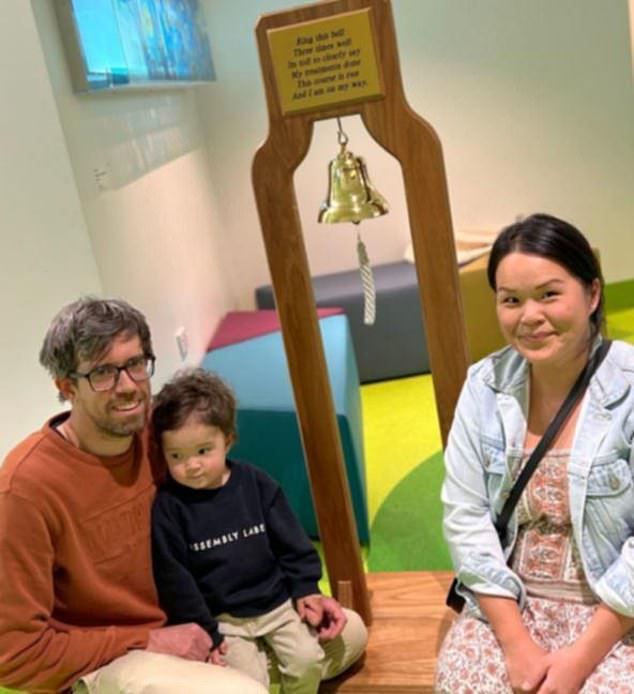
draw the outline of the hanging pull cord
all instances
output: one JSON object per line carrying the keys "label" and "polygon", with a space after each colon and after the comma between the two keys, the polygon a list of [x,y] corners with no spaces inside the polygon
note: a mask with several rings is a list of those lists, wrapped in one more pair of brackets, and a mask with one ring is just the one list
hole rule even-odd
{"label": "hanging pull cord", "polygon": [[366,248],[360,236],[359,232],[357,232],[357,252],[362,283],[364,299],[364,325],[374,325],[376,314],[376,295],[374,279]]}

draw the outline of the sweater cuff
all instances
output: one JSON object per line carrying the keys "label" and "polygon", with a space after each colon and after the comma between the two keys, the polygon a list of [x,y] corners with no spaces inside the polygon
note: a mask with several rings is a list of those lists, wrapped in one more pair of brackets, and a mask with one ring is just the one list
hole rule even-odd
{"label": "sweater cuff", "polygon": [[216,628],[208,632],[212,640],[212,650],[216,649],[223,643],[224,639],[224,634],[220,633],[217,627]]}
{"label": "sweater cuff", "polygon": [[317,582],[309,581],[305,581],[303,582],[294,584],[291,588],[291,597],[295,600],[309,595],[318,594],[322,594],[318,586]]}

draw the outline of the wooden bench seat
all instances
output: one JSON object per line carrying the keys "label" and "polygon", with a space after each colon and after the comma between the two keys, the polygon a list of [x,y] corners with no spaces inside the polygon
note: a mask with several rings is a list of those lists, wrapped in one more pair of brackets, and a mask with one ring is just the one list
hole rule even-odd
{"label": "wooden bench seat", "polygon": [[452,572],[397,572],[367,574],[367,580],[373,614],[373,623],[369,629],[369,642],[364,660],[358,667],[338,678],[322,683],[319,693],[340,692],[395,694],[421,694],[433,691],[433,678],[436,659],[442,640],[454,618],[454,613],[445,606],[445,597],[453,576]]}

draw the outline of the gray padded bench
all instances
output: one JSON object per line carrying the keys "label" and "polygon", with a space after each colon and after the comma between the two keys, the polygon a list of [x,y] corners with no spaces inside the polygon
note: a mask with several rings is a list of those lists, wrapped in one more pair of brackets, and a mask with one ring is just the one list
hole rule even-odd
{"label": "gray padded bench", "polygon": [[[361,383],[384,380],[430,371],[425,332],[423,327],[415,265],[406,261],[373,266],[376,289],[376,320],[374,326],[363,325],[363,296],[360,275],[358,269],[311,278],[317,307],[340,307],[344,309],[350,325]],[[259,287],[255,291],[256,304],[259,309],[275,309],[272,287],[268,285]]]}

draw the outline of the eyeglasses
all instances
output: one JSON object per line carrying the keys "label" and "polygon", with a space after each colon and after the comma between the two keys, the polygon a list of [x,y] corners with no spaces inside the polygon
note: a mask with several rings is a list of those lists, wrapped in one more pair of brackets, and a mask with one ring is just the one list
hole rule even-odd
{"label": "eyeglasses", "polygon": [[124,364],[120,366],[112,364],[105,364],[97,367],[85,373],[77,372],[70,373],[70,376],[76,378],[86,378],[94,391],[100,392],[109,390],[115,387],[119,380],[121,372],[124,370],[133,382],[142,382],[147,380],[154,374],[155,360],[154,355],[148,356],[143,355],[129,360]]}

